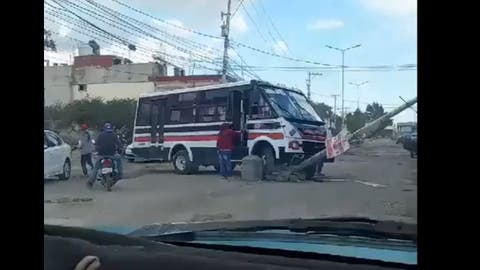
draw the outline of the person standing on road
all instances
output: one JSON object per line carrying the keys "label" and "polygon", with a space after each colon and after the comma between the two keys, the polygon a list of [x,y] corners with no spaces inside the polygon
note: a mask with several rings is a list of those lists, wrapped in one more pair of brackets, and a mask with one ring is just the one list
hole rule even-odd
{"label": "person standing on road", "polygon": [[221,176],[225,179],[232,175],[232,165],[231,161],[232,153],[235,143],[239,139],[240,133],[235,131],[231,128],[230,124],[224,123],[221,127],[217,139],[217,146],[220,172]]}
{"label": "person standing on road", "polygon": [[117,167],[118,171],[118,179],[121,179],[123,175],[121,160],[117,154],[122,151],[122,147],[121,143],[118,138],[114,133],[112,124],[106,122],[101,133],[97,138],[95,142],[95,146],[98,156],[93,170],[88,182],[88,186],[92,186],[94,182],[101,165],[100,160],[101,162],[102,157],[112,157]]}
{"label": "person standing on road", "polygon": [[93,168],[92,157],[92,153],[94,149],[94,146],[90,132],[89,133],[87,124],[82,124],[81,127],[82,134],[78,144],[77,148],[81,149],[81,165],[84,176],[88,176],[88,170],[86,166],[88,164],[92,170]]}

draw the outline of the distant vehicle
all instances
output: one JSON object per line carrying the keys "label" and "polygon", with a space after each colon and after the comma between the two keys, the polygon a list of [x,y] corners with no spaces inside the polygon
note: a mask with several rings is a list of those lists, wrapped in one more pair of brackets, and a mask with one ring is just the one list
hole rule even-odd
{"label": "distant vehicle", "polygon": [[61,180],[68,180],[71,175],[71,147],[60,138],[57,134],[53,132],[48,130],[44,130],[44,178],[58,177]]}
{"label": "distant vehicle", "polygon": [[[272,172],[276,164],[289,164],[303,160],[324,149],[326,134],[325,122],[319,117],[306,97],[300,90],[272,84],[267,82],[253,80],[149,93],[142,94],[138,101],[132,150],[136,157],[147,161],[172,162],[176,172],[180,174],[188,174],[196,172],[200,166],[218,166],[216,142],[221,123],[230,123],[234,130],[241,131],[241,138],[232,154],[232,161],[237,164],[249,153],[263,158],[266,175]],[[307,178],[311,178],[315,171],[315,165],[305,171]]]}
{"label": "distant vehicle", "polygon": [[395,135],[396,133],[396,142],[397,144],[402,143],[403,139],[408,136],[417,131],[417,124],[414,122],[403,122],[405,123],[400,123],[396,124]]}
{"label": "distant vehicle", "polygon": [[409,135],[407,135],[403,137],[402,142],[403,148],[409,151],[410,153],[411,158],[413,158],[417,156],[417,134],[416,132]]}

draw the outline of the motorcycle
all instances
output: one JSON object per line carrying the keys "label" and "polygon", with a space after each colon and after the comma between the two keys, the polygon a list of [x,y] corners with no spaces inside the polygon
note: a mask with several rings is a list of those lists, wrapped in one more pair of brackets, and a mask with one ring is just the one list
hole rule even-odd
{"label": "motorcycle", "polygon": [[100,160],[100,164],[101,164],[100,168],[97,172],[96,179],[96,181],[103,185],[106,189],[107,191],[111,191],[111,189],[115,183],[119,180],[118,174],[119,176],[119,174],[116,163],[113,157],[102,157]]}

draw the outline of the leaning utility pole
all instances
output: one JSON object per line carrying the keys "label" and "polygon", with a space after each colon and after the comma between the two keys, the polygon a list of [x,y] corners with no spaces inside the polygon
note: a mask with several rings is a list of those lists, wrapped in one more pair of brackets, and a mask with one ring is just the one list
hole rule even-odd
{"label": "leaning utility pole", "polygon": [[323,74],[321,73],[308,72],[308,76],[306,81],[307,85],[307,96],[308,100],[311,100],[311,93],[310,89],[311,85],[311,80],[313,76],[320,76]]}
{"label": "leaning utility pole", "polygon": [[230,14],[231,4],[231,0],[228,0],[227,7],[227,13],[221,12],[221,16],[222,20],[225,15],[225,20],[221,27],[222,33],[221,33],[224,38],[224,52],[223,56],[222,75],[222,81],[224,82],[228,81],[226,79],[228,62],[228,58],[229,38],[230,18],[231,12]]}

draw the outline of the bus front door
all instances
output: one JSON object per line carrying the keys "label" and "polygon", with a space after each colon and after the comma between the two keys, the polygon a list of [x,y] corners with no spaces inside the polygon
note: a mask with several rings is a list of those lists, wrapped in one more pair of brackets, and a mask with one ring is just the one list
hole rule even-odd
{"label": "bus front door", "polygon": [[166,99],[158,99],[152,101],[151,119],[150,119],[152,128],[151,131],[151,137],[150,158],[157,160],[166,160],[167,154],[165,153],[163,145],[164,141],[164,126],[166,119],[165,120],[166,110]]}
{"label": "bus front door", "polygon": [[[232,122],[233,130],[242,132],[246,126],[246,117],[244,111],[244,103],[242,99],[243,93],[240,91],[233,91],[231,97],[231,103],[230,105],[232,109]],[[244,156],[248,155],[248,150],[247,145],[245,139],[245,134],[242,134],[240,140],[237,141],[235,145],[235,149],[232,155],[232,160],[241,160]]]}

